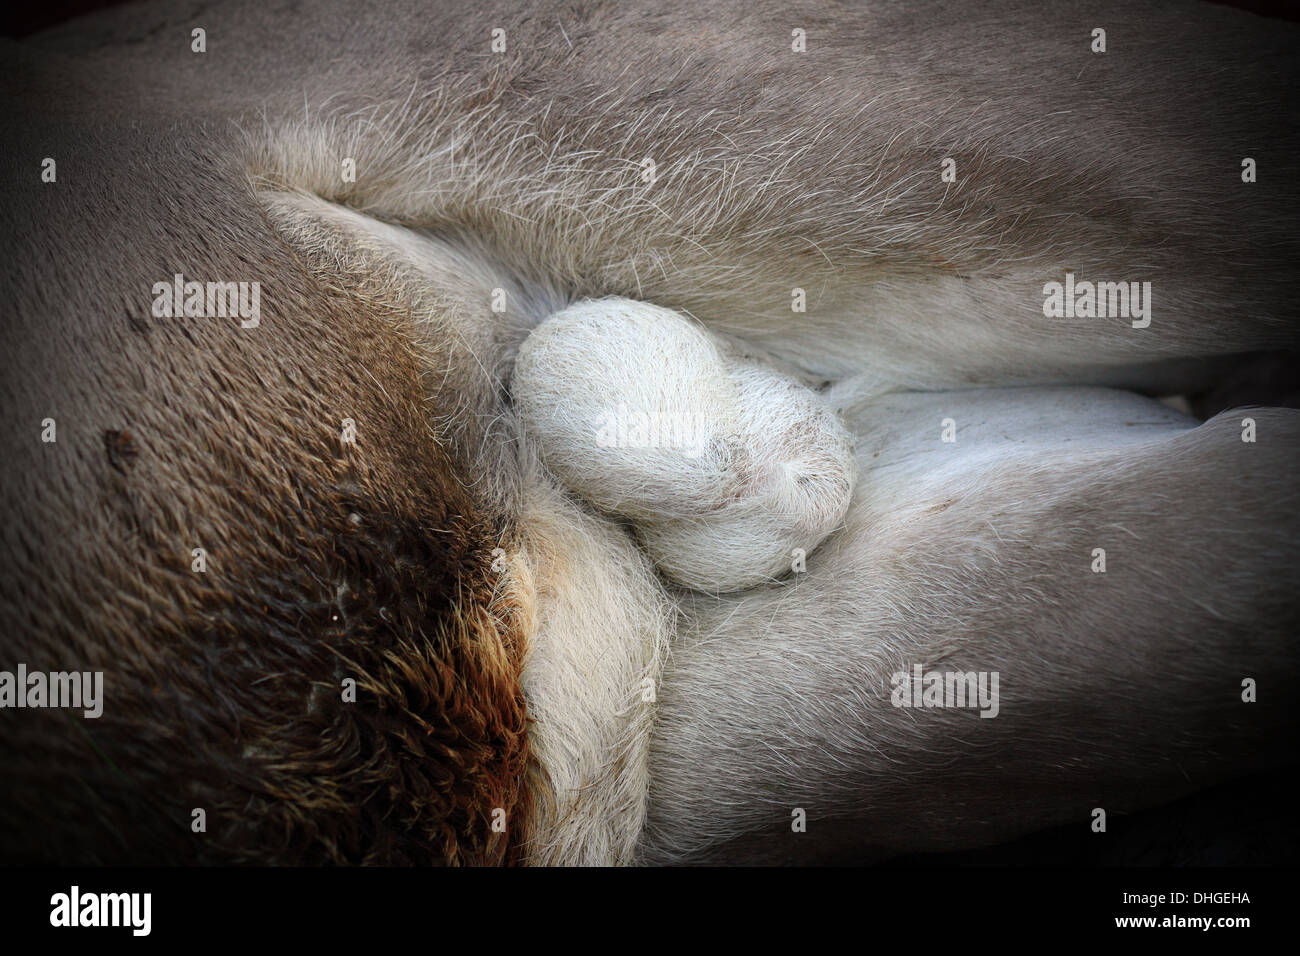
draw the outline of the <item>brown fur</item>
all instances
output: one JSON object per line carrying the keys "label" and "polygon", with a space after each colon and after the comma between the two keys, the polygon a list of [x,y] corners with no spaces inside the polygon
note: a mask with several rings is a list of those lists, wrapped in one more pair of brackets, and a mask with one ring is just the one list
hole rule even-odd
{"label": "brown fur", "polygon": [[[425,425],[420,374],[401,316],[361,307],[345,293],[321,288],[270,234],[243,239],[261,252],[249,262],[220,233],[221,203],[200,207],[179,176],[155,196],[186,227],[143,255],[111,208],[112,195],[28,191],[12,209],[30,245],[76,271],[78,296],[52,308],[38,287],[21,288],[16,362],[7,369],[0,395],[19,428],[5,438],[19,460],[4,472],[4,552],[0,612],[5,667],[22,660],[32,669],[103,669],[108,706],[99,721],[52,710],[5,711],[0,745],[0,842],[6,862],[498,862],[517,859],[529,808],[519,782],[527,758],[525,710],[518,677],[523,644],[511,606],[495,594],[490,553],[503,532],[501,519],[475,504],[462,471]],[[145,296],[124,304],[113,295],[127,286],[144,290],[176,269],[201,280],[232,273],[262,282],[265,306],[256,338],[229,319],[152,319]],[[59,423],[57,444],[34,443],[31,428],[48,415]],[[207,834],[191,833],[191,809],[207,811]],[[358,425],[355,446],[339,442],[344,417]],[[342,702],[341,681],[356,678],[357,703]],[[506,809],[508,833],[492,833],[491,814]],[[207,550],[207,572],[190,570],[195,547]]]}
{"label": "brown fur", "polygon": [[[678,308],[828,380],[866,372],[913,389],[1062,382],[1187,389],[1210,383],[1200,358],[1295,346],[1296,133],[1276,118],[1295,72],[1291,31],[1256,29],[1231,11],[1001,4],[960,12],[935,4],[802,5],[756,12],[723,1],[659,10],[652,4],[395,3],[383,10],[253,1],[201,9],[164,3],[129,9],[7,51],[0,114],[5,189],[0,224],[10,274],[0,384],[0,666],[105,670],[105,715],[97,721],[58,711],[0,712],[0,855],[5,861],[490,862],[517,860],[529,844],[527,783],[541,793],[547,777],[530,752],[520,673],[538,609],[491,569],[493,547],[520,553],[518,475],[500,380],[528,309],[544,314],[551,297],[620,294]],[[783,694],[806,677],[811,701],[832,701],[845,656],[810,657],[799,637],[818,615],[790,612],[783,632],[770,614],[697,655],[680,646],[662,701],[649,858],[681,860],[685,843],[663,840],[667,822],[689,827],[753,810],[770,777],[732,796],[691,746],[709,746],[719,709],[703,689],[750,687],[755,746],[782,732]],[[415,303],[358,279],[377,264],[353,248],[332,263],[272,225],[249,177],[263,188],[303,192],[476,249],[476,259],[509,264],[502,286],[537,294],[477,350],[438,338],[445,326],[416,320]],[[1160,320],[1143,336],[1124,323],[1042,322],[1040,288],[1066,271],[1117,278],[1135,267],[1161,290]],[[179,271],[195,281],[260,281],[263,317],[256,331],[228,319],[153,319],[147,290]],[[880,729],[844,745],[865,778],[883,743],[897,767],[924,766],[932,751]],[[804,784],[840,762],[807,733],[769,755]],[[1039,762],[1054,759],[1063,682],[1050,671],[1029,689],[1044,714]],[[477,291],[426,290],[431,310],[475,328],[486,309]],[[559,779],[538,808],[582,795],[598,818],[608,792]],[[1182,707],[1156,695],[1150,722],[1124,730],[1162,740]],[[753,634],[787,635],[768,672],[754,671]],[[601,726],[577,746],[625,754],[627,736]],[[612,547],[569,567],[564,577],[589,587]],[[1112,28],[1113,53],[1094,59],[1085,41],[1099,17]],[[1243,191],[1236,165],[1248,149],[1268,174]],[[763,765],[730,737],[718,749],[748,773]],[[815,56],[791,56],[789,27],[806,27]],[[653,193],[641,188],[638,163],[653,154],[661,174]],[[956,609],[1001,595],[975,585],[953,595]],[[192,26],[207,27],[210,53],[198,58],[187,47]],[[955,810],[935,839],[971,839]],[[1169,358],[1195,363],[1162,379],[1146,364]],[[694,705],[707,714],[709,733],[672,733],[689,723]],[[563,622],[602,617],[578,595]],[[810,311],[791,321],[793,285],[807,288]],[[845,727],[844,709],[818,714],[817,732]],[[488,55],[489,29],[509,32],[509,53]],[[42,157],[59,160],[58,184],[39,181]],[[945,779],[957,811],[969,806],[955,773]],[[937,177],[943,156],[959,161],[958,184]],[[640,827],[643,800],[621,799],[630,824]],[[357,446],[339,444],[342,419],[357,422]],[[45,417],[58,421],[57,444],[36,439]],[[358,181],[342,181],[339,159],[356,155]],[[207,810],[207,834],[190,831],[192,808]],[[345,677],[359,681],[355,705],[339,699]],[[193,548],[207,550],[207,572],[190,570]],[[917,628],[954,617],[939,603]],[[489,826],[495,808],[508,811],[504,836]],[[1274,524],[1259,503],[1241,521]],[[979,792],[1005,809],[1003,787]],[[846,593],[845,619],[866,605]],[[649,716],[627,724],[648,737]]]}

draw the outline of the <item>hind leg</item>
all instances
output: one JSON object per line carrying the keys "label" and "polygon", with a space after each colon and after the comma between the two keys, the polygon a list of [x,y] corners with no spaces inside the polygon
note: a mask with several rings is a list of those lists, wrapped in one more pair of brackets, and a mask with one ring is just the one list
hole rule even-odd
{"label": "hind leg", "polygon": [[[652,760],[651,808],[641,851],[653,861],[776,861],[862,859],[865,853],[981,846],[1059,822],[1088,827],[1095,808],[1121,814],[1280,758],[1296,720],[1289,690],[1300,671],[1294,636],[1300,621],[1300,502],[1293,479],[1300,454],[1300,412],[1252,409],[1255,442],[1243,441],[1242,415],[1224,415],[1202,425],[1135,395],[1092,390],[1009,390],[884,397],[849,414],[865,477],[842,530],[791,583],[720,598],[694,597],[664,676]],[[997,717],[984,719],[977,708],[897,706],[895,676],[923,672],[999,675]],[[955,444],[940,441],[940,420],[951,415],[959,424]],[[790,831],[795,808],[807,814],[807,833]]]}

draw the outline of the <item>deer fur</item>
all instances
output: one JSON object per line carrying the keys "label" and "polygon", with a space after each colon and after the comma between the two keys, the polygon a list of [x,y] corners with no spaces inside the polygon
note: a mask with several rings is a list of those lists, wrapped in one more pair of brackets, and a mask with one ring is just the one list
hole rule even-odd
{"label": "deer fur", "polygon": [[[1197,422],[1146,396],[1197,391],[1242,368],[1244,354],[1294,350],[1298,138],[1286,102],[1296,84],[1296,29],[1212,5],[1000,2],[955,10],[946,4],[541,3],[313,5],[240,0],[208,9],[158,2],[101,13],[4,48],[6,330],[0,665],[105,670],[104,717],[92,722],[54,710],[0,713],[0,850],[7,862],[585,863],[808,862],[987,844],[1104,808],[1120,814],[1283,759],[1295,717],[1299,421],[1292,409],[1252,408]],[[687,318],[703,337],[815,395],[853,444],[853,495],[803,569],[726,594],[743,553],[666,574],[658,520],[599,507],[600,477],[565,478],[527,427],[511,382],[529,334],[574,305],[612,297]],[[1002,674],[1000,716],[891,706],[890,675],[914,664]],[[178,272],[197,281],[260,282],[260,321],[152,316],[149,289]],[[1151,283],[1149,327],[1118,317],[1048,318],[1042,289],[1066,277]],[[1088,49],[1093,28],[1107,29],[1109,53]],[[57,182],[41,181],[42,158],[58,160]],[[1241,181],[1242,157],[1257,160],[1258,181]],[[1258,682],[1258,702],[1242,703],[1242,679]],[[42,420],[57,421],[57,442],[39,441]],[[582,369],[558,384],[581,395]]]}

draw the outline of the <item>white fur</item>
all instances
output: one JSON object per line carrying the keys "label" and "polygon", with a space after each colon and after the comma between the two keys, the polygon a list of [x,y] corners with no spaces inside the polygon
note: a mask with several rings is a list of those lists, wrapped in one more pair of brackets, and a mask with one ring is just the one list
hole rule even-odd
{"label": "white fur", "polygon": [[649,784],[648,751],[656,710],[656,692],[672,625],[671,602],[630,535],[570,501],[539,466],[526,464],[521,500],[523,540],[509,559],[510,583],[527,612],[528,643],[522,682],[530,713],[530,782],[534,800],[527,858],[532,865],[626,864],[632,862],[647,811]]}
{"label": "white fur", "polygon": [[730,351],[724,343],[672,310],[620,297],[574,304],[543,322],[521,345],[513,379],[513,395],[524,429],[554,474],[599,509],[634,521],[647,551],[665,575],[692,589],[721,592],[751,587],[789,572],[794,554],[811,552],[839,525],[848,506],[856,475],[849,434],[819,396],[786,374]]}
{"label": "white fur", "polygon": [[[716,53],[716,36],[666,31],[633,4],[593,5],[600,24],[574,45],[559,38],[484,78],[478,57],[453,49],[433,85],[383,61],[365,94],[329,99],[341,84],[333,72],[277,94],[263,118],[245,113],[244,161],[259,187],[302,191],[413,229],[410,246],[442,263],[402,282],[431,366],[431,419],[475,464],[476,481],[517,513],[524,538],[511,567],[532,577],[536,610],[525,672],[542,793],[529,857],[535,862],[623,859],[652,792],[638,854],[647,861],[812,859],[824,851],[976,845],[1067,818],[1084,826],[1090,806],[1132,807],[1258,763],[1281,738],[1267,704],[1236,704],[1241,674],[1264,674],[1274,688],[1294,685],[1295,499],[1291,474],[1300,431],[1294,413],[1261,412],[1259,444],[1246,444],[1229,416],[1192,430],[1134,398],[1092,398],[1068,415],[1063,394],[1030,388],[979,399],[880,391],[1058,383],[1192,390],[1213,381],[1198,362],[1163,370],[1149,363],[1296,345],[1291,321],[1294,194],[1286,185],[1233,185],[1223,160],[1270,127],[1269,58],[1255,56],[1285,25],[1205,7],[1201,36],[1176,28],[1185,11],[1109,6],[1104,18],[1169,26],[1126,33],[1136,54],[1096,71],[1060,70],[1041,97],[1012,67],[993,69],[965,19],[930,16],[911,33],[890,5],[856,6],[819,39],[815,70],[763,34],[712,70],[681,70],[682,53]],[[652,711],[627,686],[656,669],[673,605],[625,533],[556,490],[542,468],[516,468],[515,420],[497,398],[511,361],[548,284],[569,294],[625,294],[692,312],[711,331],[738,336],[836,385],[852,422],[864,475],[847,524],[787,585],[722,597],[686,595],[645,772]],[[1004,669],[1008,698],[998,721],[900,711],[883,702],[888,673],[908,661]],[[1044,321],[1041,288],[1069,268],[1089,276],[1151,279],[1159,296],[1152,328],[1135,331],[1126,321]],[[1088,54],[1069,18],[1049,5],[1005,4],[980,15],[982,29],[1029,53],[1024,75]],[[659,546],[645,517],[639,531],[661,566],[726,539],[716,521],[695,540],[671,509],[710,489],[705,463],[678,461],[669,511],[651,514],[677,547]],[[1208,54],[1234,64],[1215,85],[1183,83],[1180,72]],[[732,90],[765,77],[760,108],[738,106]],[[586,495],[627,494],[626,475],[607,473]],[[961,67],[962,82],[935,86],[936,65]],[[940,182],[937,158],[957,157],[958,181]],[[901,55],[872,57],[872,38],[884,35]],[[1093,548],[1109,548],[1110,571],[1091,573]],[[1208,132],[1186,133],[1186,115],[1213,116]],[[356,157],[361,177],[340,179],[339,157]],[[487,307],[494,286],[509,292],[506,314]],[[790,833],[794,806],[808,810],[808,832]],[[659,177],[647,188],[638,160],[655,158]],[[741,20],[736,10],[704,9],[705,21]],[[939,441],[943,417],[957,421],[957,442]],[[1178,167],[1220,174],[1169,178],[1170,155]],[[807,292],[807,312],[792,312],[794,289]],[[558,95],[519,95],[558,83]]]}
{"label": "white fur", "polygon": [[[565,442],[594,442],[569,414],[552,416],[551,473],[534,458],[549,443],[491,400],[518,350],[521,368],[538,355],[555,295],[521,282],[505,315],[490,312],[491,289],[507,280],[480,251],[391,227],[309,197],[267,197],[271,217],[299,249],[326,243],[340,252],[331,268],[374,276],[366,301],[405,302],[430,365],[431,425],[472,456],[481,494],[510,503],[520,530],[504,581],[528,609],[523,684],[531,715],[533,815],[527,859],[535,863],[800,859],[886,847],[978,845],[1065,818],[1082,784],[1073,776],[1050,799],[1018,794],[1041,763],[1074,766],[1102,781],[1088,799],[1132,807],[1159,797],[1152,787],[1125,790],[1126,773],[1176,792],[1184,766],[1206,779],[1217,770],[1195,747],[1177,750],[1176,780],[1132,746],[1138,729],[1148,750],[1166,739],[1191,704],[1161,689],[1195,686],[1198,715],[1236,700],[1211,686],[1223,676],[1259,671],[1281,682],[1295,667],[1277,628],[1294,602],[1294,492],[1288,488],[1298,433],[1293,413],[1257,410],[1263,441],[1246,445],[1230,416],[1198,429],[1158,403],[1119,393],[1029,388],[940,394],[895,393],[874,374],[845,379],[820,396],[668,310],[624,299],[616,314],[639,315],[645,343],[676,339],[688,354],[658,362],[621,336],[539,371],[553,399],[593,404],[593,369],[623,390],[647,376],[706,410],[723,436],[721,401],[682,388],[683,377],[720,374],[715,391],[740,404],[760,457],[772,458],[794,419],[831,432],[840,427],[831,405],[850,421],[861,475],[843,528],[781,586],[721,596],[671,592],[654,576],[649,555],[670,575],[687,576],[670,562],[752,560],[757,542],[785,542],[784,510],[758,495],[763,511],[721,508],[696,524],[671,510],[708,497],[698,461],[680,458],[662,479],[663,512],[632,470],[596,469]],[[912,661],[1002,671],[1007,695],[1000,718],[966,727],[887,705],[888,674]],[[596,501],[640,500],[642,555],[630,533],[564,494],[554,480],[571,458],[569,477]],[[1043,708],[1094,706],[1085,741],[1069,725],[1042,719]],[[810,830],[787,847],[790,807],[810,809]],[[1104,576],[1089,571],[1093,547],[1107,547],[1113,565]],[[945,767],[941,803],[923,767],[939,757]],[[522,419],[530,390],[516,374],[514,398]],[[477,369],[493,390],[457,376],[460,368]],[[955,443],[940,440],[945,417],[956,422]],[[642,378],[618,379],[631,362]]]}
{"label": "white fur", "polygon": [[[546,285],[516,283],[478,250],[386,224],[310,195],[264,194],[267,214],[284,235],[331,276],[348,275],[360,300],[410,318],[430,384],[430,428],[470,458],[476,493],[518,515],[518,540],[503,540],[508,556],[499,589],[522,614],[526,649],[521,680],[530,715],[529,784],[533,797],[526,858],[533,864],[610,864],[630,862],[646,816],[649,784],[647,757],[656,710],[655,695],[674,620],[674,603],[631,535],[568,498],[527,447],[514,441],[518,423],[495,407],[496,389],[519,342],[545,315],[564,305]],[[508,289],[506,314],[490,310],[494,288]],[[464,368],[482,377],[479,385],[464,380]]]}
{"label": "white fur", "polygon": [[[665,670],[651,765],[651,802],[640,858],[648,862],[866,860],[872,853],[984,845],[1054,822],[1088,827],[1087,808],[1131,811],[1203,781],[1226,762],[1267,764],[1270,748],[1255,745],[1287,718],[1240,702],[1242,675],[1286,681],[1298,668],[1294,642],[1296,491],[1291,469],[1300,440],[1300,413],[1289,409],[1250,409],[1268,440],[1254,445],[1241,441],[1242,409],[1201,425],[1152,400],[1114,390],[1024,388],[859,397],[857,383],[845,382],[831,393],[855,435],[864,476],[841,532],[783,586],[688,602]],[[891,675],[917,664],[944,670],[999,672],[1003,707],[994,721],[960,710],[908,710],[891,705]],[[1185,729],[1195,719],[1235,744],[1217,753]],[[807,832],[791,833],[792,809],[807,811]],[[956,422],[956,442],[941,440],[946,417]],[[1096,573],[1097,548],[1107,552],[1106,573]]]}

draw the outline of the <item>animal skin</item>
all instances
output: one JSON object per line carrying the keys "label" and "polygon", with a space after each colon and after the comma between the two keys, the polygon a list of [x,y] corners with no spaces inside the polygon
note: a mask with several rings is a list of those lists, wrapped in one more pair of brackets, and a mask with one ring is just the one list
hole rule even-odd
{"label": "animal skin", "polygon": [[627,299],[611,298],[575,304],[549,317],[525,338],[515,364],[510,388],[524,438],[537,446],[549,471],[603,512],[628,519],[658,570],[684,588],[716,592],[740,591],[774,580],[790,570],[792,550],[810,552],[839,526],[848,508],[856,475],[848,432],[816,394],[791,377],[742,355],[728,355],[726,347],[676,313]]}
{"label": "animal skin", "polygon": [[[1288,103],[1297,84],[1297,29],[1218,6],[1154,3],[740,3],[356,3],[235,0],[214,7],[161,1],[100,13],[20,42],[3,41],[5,332],[0,520],[0,669],[104,671],[103,717],[52,708],[0,712],[0,856],[5,862],[565,864],[823,862],[988,845],[1061,822],[1088,827],[1095,807],[1121,815],[1287,759],[1294,732],[1300,610],[1300,411],[1240,407],[1201,421],[1154,398],[1200,393],[1300,347],[1294,308],[1300,142]],[[749,394],[751,418],[821,423],[853,449],[816,471],[857,476],[808,540],[760,498],[744,525],[791,556],[784,572],[727,529],[650,506],[691,499],[690,463],[655,460],[642,500],[628,505],[627,468],[579,431],[532,434],[550,412],[534,388],[600,405],[612,351],[517,380],[516,361],[549,319],[614,298],[635,314],[672,315],[731,364],[787,391]],[[914,668],[1000,674],[999,714],[895,706],[890,677]],[[1075,280],[1149,284],[1150,318],[1045,315],[1045,287]],[[258,320],[153,312],[174,279],[260,285]],[[724,383],[694,349],[644,374],[705,380],[677,391],[683,415],[713,420]]]}

